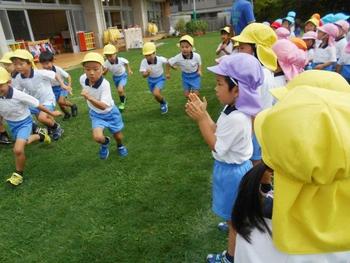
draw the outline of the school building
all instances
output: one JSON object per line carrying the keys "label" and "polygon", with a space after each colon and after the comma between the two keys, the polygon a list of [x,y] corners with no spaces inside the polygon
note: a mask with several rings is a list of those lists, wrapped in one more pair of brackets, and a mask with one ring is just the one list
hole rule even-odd
{"label": "school building", "polygon": [[170,25],[175,28],[176,21],[182,17],[186,22],[190,20],[194,10],[195,9],[197,17],[204,20],[208,22],[208,30],[211,31],[217,30],[225,25],[229,24],[230,14],[234,0],[195,0],[195,6],[193,0],[170,0]]}
{"label": "school building", "polygon": [[87,48],[100,48],[103,44],[103,34],[104,30],[110,27],[117,27],[120,29],[124,29],[132,27],[140,27],[145,35],[148,22],[153,21],[157,24],[160,31],[168,32],[169,28],[170,6],[170,0],[10,0],[4,1],[0,0],[0,56],[11,48],[13,49],[26,47],[35,53],[35,49],[43,45],[48,46],[48,41],[57,49],[61,52],[77,52],[81,51],[80,41],[82,41],[80,32],[91,32],[83,37],[85,37]]}

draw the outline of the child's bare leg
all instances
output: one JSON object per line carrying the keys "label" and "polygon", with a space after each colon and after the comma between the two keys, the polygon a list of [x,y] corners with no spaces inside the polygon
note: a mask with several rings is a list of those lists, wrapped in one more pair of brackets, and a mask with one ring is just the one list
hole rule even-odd
{"label": "child's bare leg", "polygon": [[117,87],[117,90],[119,97],[124,96],[125,96],[125,93],[124,86],[120,85]]}
{"label": "child's bare leg", "polygon": [[24,150],[27,143],[27,141],[23,139],[17,139],[14,146],[13,151],[15,156],[16,170],[18,172],[23,173],[24,170],[26,157],[25,156],[25,152]]}
{"label": "child's bare leg", "polygon": [[27,141],[27,145],[31,144],[32,143],[40,140],[40,138],[39,134],[34,134],[30,135],[30,136]]}
{"label": "child's bare leg", "polygon": [[161,94],[161,90],[158,88],[154,88],[153,93],[155,99],[160,103],[164,103],[164,98]]}
{"label": "child's bare leg", "polygon": [[114,133],[113,136],[116,141],[118,146],[121,146],[122,144],[123,135],[122,132],[116,132],[118,133]]}
{"label": "child's bare leg", "polygon": [[47,126],[50,127],[54,126],[55,122],[53,118],[44,112],[40,111],[40,112],[37,116],[38,121]]}
{"label": "child's bare leg", "polygon": [[59,106],[63,113],[68,114],[69,114],[67,107],[69,107],[73,106],[73,104],[63,96],[60,96],[58,102]]}
{"label": "child's bare leg", "polygon": [[229,227],[228,240],[228,246],[227,253],[231,256],[233,257],[235,253],[236,238],[237,234],[236,230],[234,229],[232,225],[232,221],[227,221],[228,227]]}
{"label": "child's bare leg", "polygon": [[186,90],[184,91],[184,95],[187,99],[189,97],[190,91]]}
{"label": "child's bare leg", "polygon": [[103,128],[94,128],[93,131],[93,139],[98,143],[102,144],[106,142],[106,138],[103,133]]}

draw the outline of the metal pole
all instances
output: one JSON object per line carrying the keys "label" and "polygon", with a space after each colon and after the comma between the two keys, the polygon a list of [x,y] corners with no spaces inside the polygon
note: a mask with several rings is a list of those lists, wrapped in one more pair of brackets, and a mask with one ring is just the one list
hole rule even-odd
{"label": "metal pole", "polygon": [[195,21],[197,17],[196,14],[196,0],[193,0],[193,18]]}

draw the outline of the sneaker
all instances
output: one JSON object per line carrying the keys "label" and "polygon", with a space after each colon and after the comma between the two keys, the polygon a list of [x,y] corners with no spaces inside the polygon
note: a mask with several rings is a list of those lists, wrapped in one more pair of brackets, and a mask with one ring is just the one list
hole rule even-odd
{"label": "sneaker", "polygon": [[12,142],[9,137],[7,133],[8,132],[3,132],[5,133],[1,133],[0,136],[0,144],[11,144]]}
{"label": "sneaker", "polygon": [[69,113],[65,113],[63,119],[65,121],[70,119],[71,118],[71,114]]}
{"label": "sneaker", "polygon": [[71,114],[74,118],[75,117],[78,115],[78,108],[76,104],[73,104],[71,107]]}
{"label": "sneaker", "polygon": [[208,254],[207,259],[206,257],[206,262],[209,263],[234,263],[230,261],[226,258],[225,254],[226,256],[226,250],[224,251],[220,254]]}
{"label": "sneaker", "polygon": [[51,143],[51,139],[48,133],[47,129],[43,128],[38,128],[37,133],[37,134],[42,135],[44,136],[44,140],[42,141],[46,144],[50,144]]}
{"label": "sneaker", "polygon": [[128,155],[128,151],[126,147],[123,145],[119,147],[118,148],[118,154],[122,157],[124,157]]}
{"label": "sneaker", "polygon": [[168,107],[167,103],[162,104],[160,105],[160,109],[162,114],[166,114],[168,111]]}
{"label": "sneaker", "polygon": [[228,222],[220,222],[217,226],[219,230],[220,231],[226,233],[228,233],[229,229],[229,227],[227,223]]}
{"label": "sneaker", "polygon": [[52,136],[53,140],[57,141],[60,137],[61,138],[64,131],[61,127],[60,124],[57,124],[57,128],[56,129],[52,131]]}
{"label": "sneaker", "polygon": [[118,106],[119,110],[123,111],[125,108],[125,103],[126,102],[122,103]]}
{"label": "sneaker", "polygon": [[8,181],[11,185],[16,186],[20,185],[23,181],[23,177],[19,174],[15,172],[11,175],[11,177],[6,180],[7,183]]}
{"label": "sneaker", "polygon": [[110,138],[108,137],[106,137],[108,141],[104,144],[102,144],[100,145],[100,149],[99,153],[100,159],[104,160],[108,158],[109,154],[109,147],[108,149],[110,142]]}

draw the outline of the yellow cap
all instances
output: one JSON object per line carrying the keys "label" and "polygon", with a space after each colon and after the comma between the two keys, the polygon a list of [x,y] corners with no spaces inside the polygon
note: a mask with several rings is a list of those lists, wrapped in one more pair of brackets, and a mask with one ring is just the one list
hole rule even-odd
{"label": "yellow cap", "polygon": [[112,44],[108,44],[104,46],[103,50],[103,54],[106,55],[112,55],[117,53],[118,52],[117,48],[113,45]]}
{"label": "yellow cap", "polygon": [[256,44],[257,56],[261,63],[267,68],[273,71],[277,70],[277,55],[273,52],[272,48],[273,44],[277,41],[277,36],[275,32],[268,26],[261,23],[251,23],[243,29],[240,35],[236,36],[232,38],[233,40],[242,43]]}
{"label": "yellow cap", "polygon": [[279,100],[283,99],[288,93],[291,90],[298,86],[303,86],[306,82],[310,86],[338,91],[345,92],[350,92],[350,87],[346,80],[342,76],[337,73],[329,71],[317,70],[308,70],[298,75],[290,81],[288,83],[285,87],[275,88],[270,90],[273,96]]}
{"label": "yellow cap", "polygon": [[11,76],[10,75],[6,69],[2,67],[0,67],[0,85],[4,84],[5,83],[6,83],[11,80]]}
{"label": "yellow cap", "polygon": [[150,55],[156,52],[156,47],[154,43],[152,42],[146,42],[143,46],[142,51],[143,55]]}
{"label": "yellow cap", "polygon": [[311,18],[305,22],[305,24],[309,22],[313,24],[314,26],[319,27],[320,23],[321,22],[317,19],[315,18]]}
{"label": "yellow cap", "polygon": [[[350,103],[350,93],[331,90],[309,86],[310,82],[305,82],[303,86],[299,86],[289,92],[287,96],[273,107],[258,114],[255,120],[254,127],[255,132],[262,149],[262,157],[265,163],[274,170],[274,198],[272,222],[273,236],[273,241],[277,249],[287,254],[316,254],[350,250],[350,226],[349,222],[350,214],[349,206],[350,200]],[[349,89],[348,85],[342,87]]]}
{"label": "yellow cap", "polygon": [[222,32],[223,31],[229,34],[230,34],[230,27],[228,26],[225,27],[220,30]]}
{"label": "yellow cap", "polygon": [[96,62],[102,65],[104,64],[104,59],[102,55],[98,53],[94,52],[89,52],[91,53],[87,53],[84,57],[81,63],[83,64],[87,62]]}
{"label": "yellow cap", "polygon": [[12,64],[12,61],[10,59],[13,53],[11,50],[10,52],[6,52],[3,56],[0,61],[0,63],[8,64]]}
{"label": "yellow cap", "polygon": [[193,48],[194,44],[194,40],[191,36],[187,35],[185,35],[181,37],[179,41],[180,44],[182,41],[185,41],[188,42]]}
{"label": "yellow cap", "polygon": [[10,56],[10,60],[12,58],[18,58],[32,62],[34,61],[34,59],[31,53],[28,51],[24,49],[19,49],[15,50]]}

